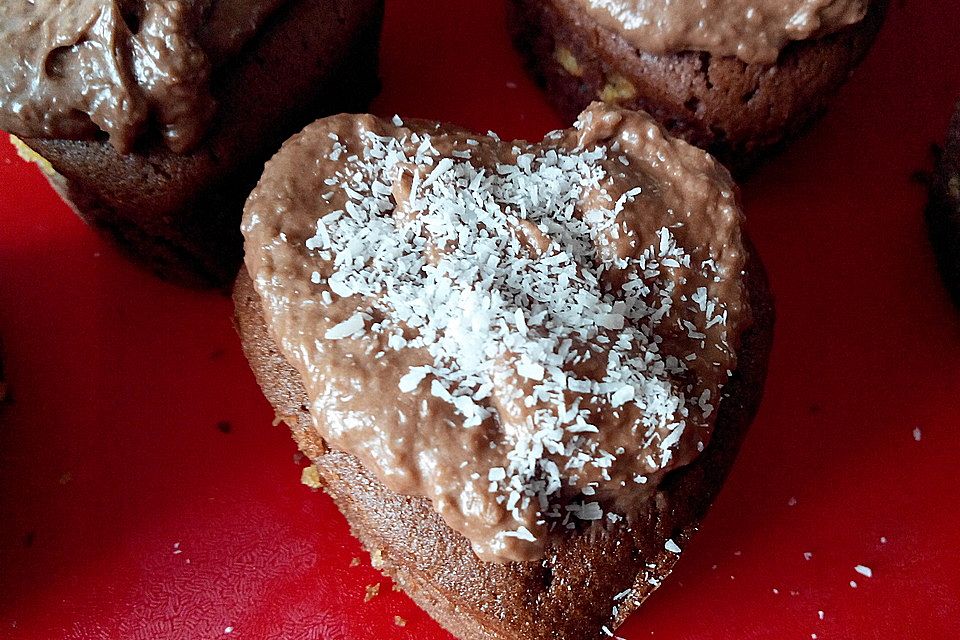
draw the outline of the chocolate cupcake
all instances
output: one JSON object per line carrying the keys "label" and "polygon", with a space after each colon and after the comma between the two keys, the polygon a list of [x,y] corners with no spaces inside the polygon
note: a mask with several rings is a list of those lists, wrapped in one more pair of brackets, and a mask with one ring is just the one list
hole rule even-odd
{"label": "chocolate cupcake", "polygon": [[224,286],[235,276],[242,254],[238,228],[243,202],[262,170],[263,164],[285,138],[319,115],[363,109],[378,90],[377,59],[383,0],[253,0],[235,3],[218,0],[174,0],[162,3],[139,0],[84,0],[67,5],[49,0],[0,4],[0,128],[16,136],[41,159],[52,184],[90,225],[110,236],[124,252],[165,277],[191,285]]}
{"label": "chocolate cupcake", "polygon": [[772,333],[772,306],[762,267],[745,238],[734,186],[727,171],[706,153],[666,134],[648,115],[594,103],[571,129],[550,134],[541,142],[505,141],[440,123],[343,115],[322,119],[289,140],[271,161],[244,208],[245,264],[235,286],[236,321],[247,357],[267,398],[316,467],[320,485],[331,495],[378,566],[439,622],[462,640],[574,640],[611,634],[666,578],[722,483],[760,401]]}
{"label": "chocolate cupcake", "polygon": [[937,157],[936,168],[931,185],[929,202],[926,211],[929,235],[937,256],[938,265],[944,281],[955,303],[960,307],[960,102],[958,104],[950,124],[945,145]]}
{"label": "chocolate cupcake", "polygon": [[766,0],[761,2],[680,0],[509,0],[510,18],[515,44],[525,57],[528,66],[564,117],[572,120],[586,105],[597,98],[626,108],[646,110],[675,135],[711,152],[737,172],[748,168],[767,151],[798,133],[825,105],[869,49],[882,22],[887,0]]}

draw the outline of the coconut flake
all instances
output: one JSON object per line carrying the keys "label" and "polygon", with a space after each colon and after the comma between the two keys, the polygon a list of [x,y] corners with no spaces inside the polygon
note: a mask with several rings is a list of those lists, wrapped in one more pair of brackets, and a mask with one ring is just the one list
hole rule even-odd
{"label": "coconut flake", "polygon": [[429,371],[428,367],[412,367],[409,372],[402,376],[399,381],[399,389],[403,392],[409,393],[416,389],[419,385],[421,381],[425,378]]}
{"label": "coconut flake", "polygon": [[337,324],[330,328],[325,332],[324,337],[329,340],[335,340],[349,337],[363,330],[364,328],[364,318],[359,312],[354,314],[346,320]]}

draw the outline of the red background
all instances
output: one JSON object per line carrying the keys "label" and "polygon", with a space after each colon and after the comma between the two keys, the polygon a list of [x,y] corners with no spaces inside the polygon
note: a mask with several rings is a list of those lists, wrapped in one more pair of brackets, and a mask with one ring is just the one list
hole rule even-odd
{"label": "red background", "polygon": [[[960,3],[895,1],[877,46],[824,118],[806,136],[742,184],[752,237],[767,263],[780,308],[766,400],[725,490],[668,583],[619,633],[628,638],[960,638],[960,473],[960,319],[936,277],[922,222],[923,190],[911,175],[929,165],[929,145],[943,136],[954,100],[960,95]],[[80,223],[37,173],[0,143],[0,323],[13,401],[0,415],[0,638],[292,638],[351,639],[449,637],[374,570],[328,498],[299,484],[300,464],[284,426],[271,427],[272,413],[249,372],[233,331],[228,299],[169,286],[130,265]],[[372,111],[444,119],[509,136],[537,137],[561,124],[523,72],[505,34],[502,2],[389,0],[384,44],[383,93]],[[382,582],[380,596],[364,603],[365,586]],[[857,563],[873,568],[872,579],[854,573]]]}

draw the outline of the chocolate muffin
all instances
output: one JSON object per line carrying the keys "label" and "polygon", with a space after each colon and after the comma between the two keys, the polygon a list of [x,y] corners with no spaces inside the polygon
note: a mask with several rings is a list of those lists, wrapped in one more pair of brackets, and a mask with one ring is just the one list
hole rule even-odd
{"label": "chocolate muffin", "polygon": [[768,0],[761,2],[702,2],[698,0],[509,0],[510,22],[514,40],[532,72],[562,115],[571,120],[588,104],[597,98],[626,108],[646,110],[675,135],[711,152],[738,173],[750,168],[763,154],[795,135],[817,115],[867,52],[882,23],[887,0]]}
{"label": "chocolate muffin", "polygon": [[666,134],[648,115],[596,103],[581,115],[573,129],[551,133],[542,142],[504,141],[440,123],[341,115],[320,120],[289,140],[271,161],[244,208],[245,263],[234,288],[237,326],[247,357],[266,395],[377,565],[441,624],[462,640],[571,640],[611,634],[666,578],[722,483],[760,401],[772,334],[773,310],[762,267],[743,235],[740,209],[729,173],[706,153]]}
{"label": "chocolate muffin", "polygon": [[238,4],[213,0],[176,0],[161,3],[138,0],[85,0],[67,5],[47,0],[28,3],[2,3],[0,15],[0,128],[14,135],[44,160],[51,182],[87,223],[111,237],[124,252],[164,277],[195,286],[227,286],[235,276],[242,257],[239,223],[243,202],[257,180],[264,163],[284,139],[320,115],[364,109],[378,90],[377,62],[383,0],[250,0]]}
{"label": "chocolate muffin", "polygon": [[960,308],[960,102],[958,104],[950,124],[945,145],[937,157],[936,168],[931,185],[929,202],[926,211],[929,235],[937,257],[938,265],[944,281],[955,303]]}

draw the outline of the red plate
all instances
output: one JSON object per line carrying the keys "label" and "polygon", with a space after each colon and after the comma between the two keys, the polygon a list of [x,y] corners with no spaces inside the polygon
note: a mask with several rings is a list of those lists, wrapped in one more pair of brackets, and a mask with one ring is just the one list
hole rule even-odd
{"label": "red plate", "polygon": [[[956,25],[960,23],[960,3],[893,3],[887,25],[869,58],[814,130],[742,185],[752,235],[768,266],[779,305],[779,323],[765,402],[727,486],[669,583],[619,633],[628,638],[960,638],[960,479],[960,317],[937,280],[921,219],[925,193],[913,174],[929,165],[930,144],[942,138],[960,83]],[[233,332],[229,300],[164,284],[127,263],[72,215],[37,172],[0,144],[0,320],[13,403],[4,408],[0,428],[0,638],[316,638],[320,639],[449,638],[376,572],[328,498],[299,484],[301,460],[252,378]],[[524,73],[506,37],[502,2],[390,0],[386,24],[382,94],[373,111],[443,119],[509,136],[537,137],[561,124]],[[380,583],[379,595],[365,602],[367,587]],[[856,573],[857,564],[871,568],[872,578]]]}

